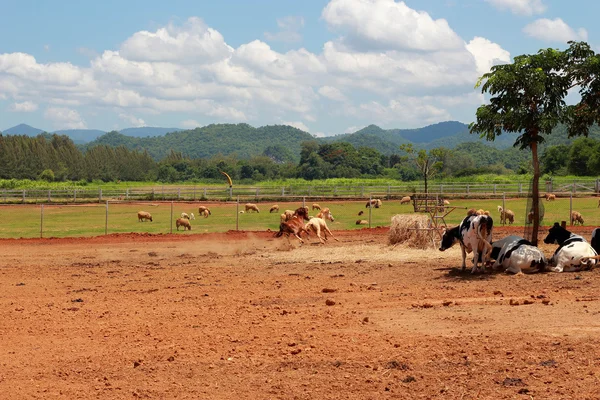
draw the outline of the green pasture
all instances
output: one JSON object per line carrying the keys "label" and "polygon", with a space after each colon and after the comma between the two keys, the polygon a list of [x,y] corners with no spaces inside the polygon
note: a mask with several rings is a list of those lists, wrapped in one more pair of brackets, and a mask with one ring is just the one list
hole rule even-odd
{"label": "green pasture", "polygon": [[[278,230],[280,213],[287,209],[294,209],[302,205],[302,202],[279,203],[280,211],[276,213],[269,213],[269,208],[274,203],[258,203],[261,213],[238,213],[235,203],[165,203],[112,203],[108,205],[108,219],[106,204],[68,205],[43,205],[43,222],[42,221],[42,205],[10,205],[0,206],[0,238],[37,238],[42,233],[43,237],[75,237],[103,235],[106,228],[107,234],[132,232],[158,234],[189,234],[190,232],[175,229],[175,221],[182,212],[198,214],[198,205],[207,205],[213,213],[207,218],[197,218],[192,223],[192,233],[223,232],[236,229],[236,219],[239,230],[258,231],[269,229],[273,231]],[[318,201],[322,207],[330,207],[336,221],[328,224],[332,230],[348,230],[365,228],[365,225],[355,225],[358,219],[369,220],[369,209],[365,207],[366,201]],[[445,221],[451,226],[456,225],[464,218],[466,209],[471,208],[489,210],[495,221],[495,226],[500,224],[497,206],[502,204],[502,198],[495,199],[457,199],[451,201],[451,207],[458,207],[448,214]],[[401,205],[398,200],[384,201],[381,208],[371,210],[371,226],[389,226],[391,217],[397,214],[413,214],[413,203]],[[598,207],[598,197],[573,198],[573,210],[581,212],[587,226],[600,226],[600,213]],[[560,198],[552,202],[544,201],[545,215],[542,225],[547,226],[564,220],[569,221],[569,198]],[[516,216],[515,226],[524,226],[526,212],[526,199],[505,199],[506,208],[515,212]],[[136,215],[139,210],[149,211],[153,217],[153,222],[139,222]],[[315,215],[319,212],[310,210],[310,215]],[[239,210],[244,210],[243,204],[239,204]],[[307,202],[307,206],[311,207],[312,202]],[[363,215],[358,216],[359,211],[363,211]]]}

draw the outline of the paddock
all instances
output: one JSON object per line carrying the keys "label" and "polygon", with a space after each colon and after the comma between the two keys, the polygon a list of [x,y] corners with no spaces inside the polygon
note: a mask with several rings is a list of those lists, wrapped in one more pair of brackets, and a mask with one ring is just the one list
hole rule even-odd
{"label": "paddock", "polygon": [[[41,398],[290,398],[416,398],[449,399],[598,398],[600,327],[600,271],[512,276],[501,273],[473,275],[461,272],[459,246],[443,252],[387,245],[387,228],[334,232],[340,241],[321,246],[315,238],[305,245],[290,245],[266,232],[236,232],[200,234],[149,235],[145,233],[124,233],[85,238],[0,240],[0,313],[0,343],[5,355],[0,382],[4,399]],[[520,232],[520,228],[495,227],[495,237]],[[574,231],[588,237],[592,227],[577,227]],[[557,246],[541,245],[548,256]]]}

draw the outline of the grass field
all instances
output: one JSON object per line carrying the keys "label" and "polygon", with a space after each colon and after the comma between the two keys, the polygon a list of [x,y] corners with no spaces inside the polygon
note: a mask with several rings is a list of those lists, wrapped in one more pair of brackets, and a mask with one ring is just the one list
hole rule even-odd
{"label": "grass field", "polygon": [[[198,205],[204,204],[210,207],[212,214],[209,218],[198,218],[192,222],[192,233],[223,232],[236,229],[236,219],[239,230],[255,231],[268,229],[279,230],[279,213],[268,213],[271,203],[258,203],[261,213],[237,214],[235,203],[173,203],[173,215],[171,219],[171,202],[161,203],[111,203],[108,207],[108,219],[106,204],[70,205],[44,205],[42,222],[42,207],[38,205],[12,205],[0,206],[0,238],[66,237],[97,236],[107,233],[144,232],[155,234],[164,234],[171,233],[186,234],[190,232],[175,231],[175,219],[183,212],[197,212]],[[369,209],[365,209],[365,201],[320,201],[321,206],[330,208],[336,220],[328,225],[334,230],[364,229],[365,225],[355,225],[356,220],[361,219],[369,220]],[[449,226],[457,225],[465,215],[465,210],[469,208],[481,208],[490,211],[496,225],[500,223],[497,206],[502,204],[502,200],[456,199],[450,205],[458,207],[445,218]],[[400,205],[398,200],[384,202],[381,209],[372,209],[371,226],[389,226],[392,215],[404,213],[414,213],[412,204]],[[600,214],[598,210],[598,197],[573,198],[573,210],[581,212],[587,226],[600,226]],[[553,202],[544,202],[545,216],[542,225],[550,225],[555,222],[569,221],[570,199],[558,199]],[[514,211],[516,215],[515,225],[524,226],[526,199],[506,199],[506,208]],[[138,222],[137,213],[141,209],[153,214],[153,222]],[[286,209],[294,209],[302,204],[294,201],[294,203],[279,203],[281,212]],[[361,217],[357,215],[359,211],[365,212]],[[309,215],[316,215],[317,211],[311,211]],[[244,210],[241,203],[240,210]]]}

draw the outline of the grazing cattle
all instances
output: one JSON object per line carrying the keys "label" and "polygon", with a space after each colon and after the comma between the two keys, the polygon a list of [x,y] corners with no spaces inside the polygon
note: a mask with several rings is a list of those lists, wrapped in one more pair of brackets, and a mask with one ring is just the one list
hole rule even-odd
{"label": "grazing cattle", "polygon": [[555,194],[552,194],[548,193],[545,195],[545,199],[548,201],[554,201],[556,198]]}
{"label": "grazing cattle", "polygon": [[313,203],[312,206],[312,210],[321,210],[321,206],[319,204],[315,203]]}
{"label": "grazing cattle", "polygon": [[[400,201],[400,204],[407,204],[411,202],[411,197],[407,196],[403,197],[402,198]],[[368,208],[368,205],[367,206]]]}
{"label": "grazing cattle", "polygon": [[463,219],[460,225],[451,229],[445,231],[441,241],[439,250],[444,251],[453,246],[456,242],[460,243],[462,255],[462,270],[466,269],[466,254],[473,252],[473,267],[470,273],[474,273],[478,268],[479,262],[481,262],[484,268],[486,263],[489,259],[492,249],[491,243],[493,226],[493,221],[491,217],[486,215],[469,215]]}
{"label": "grazing cattle", "polygon": [[544,271],[546,267],[547,263],[544,253],[538,248],[522,237],[512,235],[492,243],[492,247],[491,258],[495,260],[492,268],[495,269],[501,267],[508,273],[520,273],[524,269],[531,271],[535,270],[540,271]]}
{"label": "grazing cattle", "polygon": [[366,220],[357,220],[356,223],[356,225],[368,225],[368,221]]}
{"label": "grazing cattle", "polygon": [[357,215],[360,216],[364,214],[364,211],[360,210],[362,211],[359,211]]}
{"label": "grazing cattle", "polygon": [[513,224],[515,216],[514,212],[508,209],[504,210],[502,206],[497,206],[500,213],[500,219],[503,224],[507,222],[507,220],[509,224]]}
{"label": "grazing cattle", "polygon": [[255,212],[259,213],[259,209],[257,205],[256,204],[248,203],[246,204],[245,205],[245,212],[248,213],[251,211],[255,211]]}
{"label": "grazing cattle", "polygon": [[279,207],[278,205],[275,205],[271,206],[271,207],[269,211],[270,213],[277,212],[279,211]]}
{"label": "grazing cattle", "polygon": [[584,224],[584,220],[581,214],[582,213],[580,213],[576,211],[572,211],[571,214],[571,225],[576,225],[578,222],[581,226],[582,225]]}
{"label": "grazing cattle", "polygon": [[191,231],[191,225],[188,219],[184,218],[178,218],[176,221],[176,228],[178,232],[180,226],[182,226],[184,227],[184,231],[187,229]]}
{"label": "grazing cattle", "polygon": [[280,228],[279,232],[275,233],[274,237],[281,237],[284,233],[287,237],[289,243],[289,237],[292,233],[301,243],[305,243],[300,236],[302,232],[306,232],[308,236],[309,232],[305,228],[304,224],[304,220],[308,220],[308,214],[305,207],[301,207],[296,209],[292,218],[288,221],[280,223]]}
{"label": "grazing cattle", "polygon": [[148,212],[143,211],[139,211],[137,214],[139,223],[140,222],[144,222],[147,220],[153,221],[151,214]]}
{"label": "grazing cattle", "polygon": [[211,212],[208,207],[204,206],[199,206],[198,210],[199,214],[200,215],[204,215],[205,217],[205,218],[209,216],[207,215],[211,215]]}
{"label": "grazing cattle", "polygon": [[379,199],[373,199],[369,201],[366,204],[365,208],[369,208],[370,206],[376,208],[380,208],[382,205],[382,201]]}
{"label": "grazing cattle", "polygon": [[317,214],[317,218],[321,218],[325,220],[328,220],[332,222],[334,221],[334,218],[329,208],[324,208]]}
{"label": "grazing cattle", "polygon": [[543,243],[550,244],[554,243],[559,245],[552,257],[549,269],[554,272],[561,272],[565,271],[570,272],[593,267],[597,262],[593,257],[597,256],[597,252],[590,245],[581,235],[574,234],[562,227],[557,222],[549,229],[550,230]]}
{"label": "grazing cattle", "polygon": [[[324,244],[327,239],[327,234],[329,234],[334,240],[338,241],[329,229],[325,220],[321,218],[317,217],[316,218],[312,218],[306,223],[305,228],[307,231],[312,230],[316,235],[319,238],[320,242]],[[324,238],[320,235],[322,231]]]}

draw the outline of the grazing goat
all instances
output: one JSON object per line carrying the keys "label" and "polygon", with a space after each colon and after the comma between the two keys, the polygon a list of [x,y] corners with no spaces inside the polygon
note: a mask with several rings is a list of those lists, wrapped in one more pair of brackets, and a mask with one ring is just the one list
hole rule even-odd
{"label": "grazing goat", "polygon": [[552,194],[548,193],[545,195],[545,199],[548,201],[554,201],[556,198],[555,194]]}
{"label": "grazing goat", "polygon": [[185,232],[186,228],[191,231],[191,225],[188,219],[184,218],[178,218],[176,221],[176,227],[178,231],[179,229],[180,228],[178,227],[183,226]]}
{"label": "grazing goat", "polygon": [[260,212],[258,206],[255,204],[251,203],[247,203],[246,205],[245,203],[245,212],[248,213],[251,211],[254,211],[258,213]]}
{"label": "grazing goat", "polygon": [[[317,217],[318,218],[312,218],[306,223],[305,227],[306,231],[311,230],[316,234],[322,244],[324,244],[327,239],[327,234],[329,234],[334,240],[338,241],[329,229],[325,220]],[[320,235],[322,231],[324,238]]]}
{"label": "grazing goat", "polygon": [[144,222],[147,220],[153,221],[151,214],[148,212],[143,211],[139,211],[137,214],[139,222]]}
{"label": "grazing goat", "polygon": [[[211,212],[208,207],[204,206],[199,206],[198,213],[199,211],[199,215],[205,215],[205,218],[209,215],[211,214]],[[205,210],[208,214],[208,215],[204,214]]]}
{"label": "grazing goat", "polygon": [[312,210],[321,210],[321,206],[319,204],[315,203],[313,203],[312,206]]}
{"label": "grazing goat", "polygon": [[325,220],[328,220],[332,222],[334,221],[334,218],[328,207],[324,208],[317,214],[317,218],[321,218]]}
{"label": "grazing goat", "polygon": [[409,196],[405,196],[401,198],[400,203],[401,204],[407,204],[411,202],[411,197]]}
{"label": "grazing goat", "polygon": [[287,237],[289,243],[289,237],[292,233],[301,243],[305,243],[300,236],[301,232],[306,232],[309,236],[309,232],[305,229],[304,220],[308,220],[308,213],[304,207],[299,207],[301,208],[296,209],[292,218],[288,221],[280,223],[280,228],[279,232],[275,233],[274,237],[281,237],[284,233]]}
{"label": "grazing goat", "polygon": [[366,220],[357,220],[356,223],[356,225],[368,225],[368,221]]}
{"label": "grazing goat", "polygon": [[508,221],[509,224],[513,224],[515,216],[514,212],[508,209],[504,210],[502,206],[497,206],[500,214],[500,217],[501,223],[505,224]]}
{"label": "grazing goat", "polygon": [[450,205],[450,202],[447,200],[443,200],[443,204],[446,205]]}
{"label": "grazing goat", "polygon": [[584,224],[584,220],[581,213],[580,213],[576,211],[572,211],[571,214],[571,225],[576,225],[578,222],[581,226],[582,225]]}
{"label": "grazing goat", "polygon": [[271,206],[271,207],[269,211],[270,213],[277,212],[279,211],[279,207],[278,205],[275,205]]}
{"label": "grazing goat", "polygon": [[382,201],[379,199],[373,199],[369,201],[366,204],[365,208],[373,207],[376,208],[380,208],[382,205]]}

